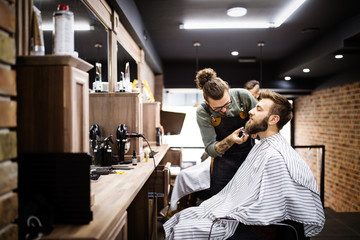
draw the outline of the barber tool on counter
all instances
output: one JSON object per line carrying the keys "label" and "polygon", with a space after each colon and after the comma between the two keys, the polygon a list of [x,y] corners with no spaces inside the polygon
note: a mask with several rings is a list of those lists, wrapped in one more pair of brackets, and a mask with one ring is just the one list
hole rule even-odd
{"label": "barber tool on counter", "polygon": [[162,133],[161,128],[157,127],[156,130],[156,146],[160,146],[162,143]]}
{"label": "barber tool on counter", "polygon": [[94,151],[96,146],[99,140],[100,142],[101,140],[101,133],[100,128],[98,124],[95,124],[91,125],[89,133],[90,145],[91,153],[90,153],[93,158],[94,158]]}
{"label": "barber tool on counter", "polygon": [[117,138],[118,154],[119,162],[121,162],[125,160],[124,157],[130,148],[130,144],[128,135],[127,130],[127,128],[125,124],[119,124],[118,128],[117,129]]}
{"label": "barber tool on counter", "polygon": [[95,147],[94,151],[95,159],[95,165],[100,166],[112,166],[112,149],[109,143],[109,142],[113,143],[112,136],[113,135],[110,135],[102,141],[98,141],[98,142]]}
{"label": "barber tool on counter", "polygon": [[117,129],[117,137],[118,155],[119,161],[120,163],[124,161],[125,160],[124,157],[130,148],[130,138],[132,138],[137,137],[137,138],[141,137],[145,139],[147,141],[144,135],[137,133],[128,133],[127,130],[127,126],[124,124],[119,124],[118,128]]}

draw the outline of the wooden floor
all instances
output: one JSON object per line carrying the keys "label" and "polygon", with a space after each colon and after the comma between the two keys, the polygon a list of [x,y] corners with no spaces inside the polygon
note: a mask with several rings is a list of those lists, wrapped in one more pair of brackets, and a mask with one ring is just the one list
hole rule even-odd
{"label": "wooden floor", "polygon": [[[360,212],[352,213],[348,213],[336,212],[329,208],[325,208],[325,212],[326,222],[324,227],[321,233],[316,236],[311,238],[311,240],[360,240]],[[161,223],[158,223],[158,236],[157,240],[164,240],[163,228]]]}

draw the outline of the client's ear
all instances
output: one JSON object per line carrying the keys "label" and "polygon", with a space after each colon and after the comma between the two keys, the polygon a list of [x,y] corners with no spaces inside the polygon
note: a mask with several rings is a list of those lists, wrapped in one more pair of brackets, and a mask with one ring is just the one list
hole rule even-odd
{"label": "client's ear", "polygon": [[278,121],[279,123],[280,117],[279,115],[272,115],[269,117],[268,124],[271,125],[276,125],[277,123]]}

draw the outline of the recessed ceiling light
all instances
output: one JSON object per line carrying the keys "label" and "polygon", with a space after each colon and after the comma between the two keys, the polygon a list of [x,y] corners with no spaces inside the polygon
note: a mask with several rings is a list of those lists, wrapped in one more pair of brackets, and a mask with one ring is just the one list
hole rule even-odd
{"label": "recessed ceiling light", "polygon": [[314,27],[310,27],[302,29],[301,33],[305,34],[319,32],[320,30],[320,28]]}
{"label": "recessed ceiling light", "polygon": [[239,63],[254,63],[256,62],[256,58],[254,57],[239,57],[238,60]]}
{"label": "recessed ceiling light", "polygon": [[335,57],[336,59],[340,59],[344,57],[343,56],[342,54],[336,54]]}
{"label": "recessed ceiling light", "polygon": [[310,69],[309,68],[305,68],[304,67],[303,72],[306,73],[310,72]]}
{"label": "recessed ceiling light", "polygon": [[246,21],[246,20],[239,22],[235,22],[223,21],[225,22],[210,20],[211,21],[205,20],[200,20],[188,19],[184,22],[179,25],[179,29],[242,29],[273,28],[277,28],[283,24],[306,0],[292,0],[290,4],[287,4],[277,12],[276,16],[274,16],[274,21],[268,22],[270,21]]}
{"label": "recessed ceiling light", "polygon": [[291,80],[291,77],[290,76],[286,76],[283,78],[287,81]]}
{"label": "recessed ceiling light", "polygon": [[242,7],[234,7],[227,10],[227,15],[231,17],[240,17],[246,15],[247,11],[247,9]]}
{"label": "recessed ceiling light", "polygon": [[239,52],[237,51],[232,51],[231,54],[233,56],[238,56],[239,54]]}

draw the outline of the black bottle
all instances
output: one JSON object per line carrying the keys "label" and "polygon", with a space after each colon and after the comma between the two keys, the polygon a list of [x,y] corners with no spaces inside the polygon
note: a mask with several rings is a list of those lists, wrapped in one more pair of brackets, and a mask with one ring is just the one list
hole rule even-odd
{"label": "black bottle", "polygon": [[132,165],[137,165],[137,159],[136,152],[137,151],[133,150],[132,163]]}
{"label": "black bottle", "polygon": [[94,149],[94,164],[97,166],[101,165],[103,157],[103,142],[101,141],[97,141],[97,143]]}
{"label": "black bottle", "polygon": [[156,129],[156,146],[160,146],[161,142],[161,137],[162,133],[160,128],[158,126]]}
{"label": "black bottle", "polygon": [[112,149],[109,143],[109,140],[112,144],[113,143],[112,139],[112,135],[110,135],[110,136],[104,139],[105,145],[104,143],[103,152],[103,157],[101,166],[112,166]]}

